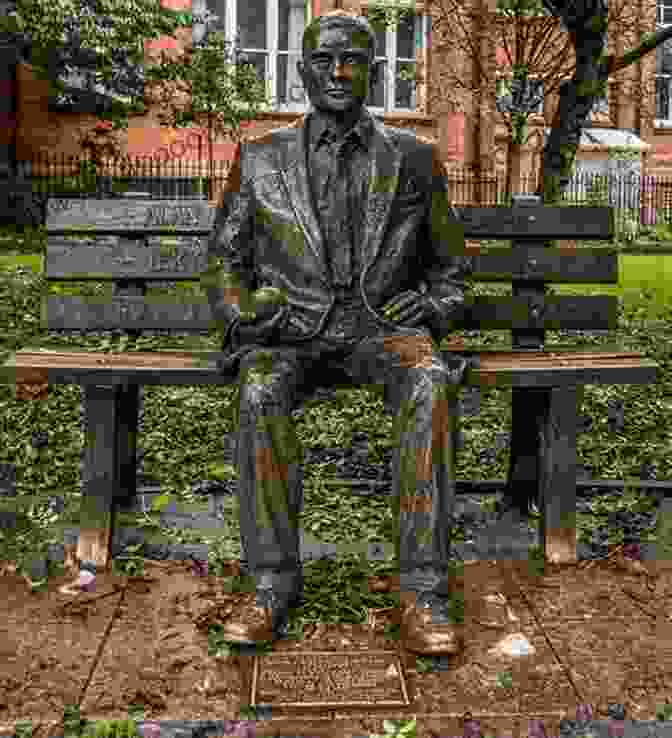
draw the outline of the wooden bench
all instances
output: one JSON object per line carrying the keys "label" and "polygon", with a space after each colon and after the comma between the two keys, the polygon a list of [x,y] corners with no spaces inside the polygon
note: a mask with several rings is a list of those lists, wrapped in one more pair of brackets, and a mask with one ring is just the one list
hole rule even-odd
{"label": "wooden bench", "polygon": [[[465,349],[459,338],[441,353],[462,352],[471,358],[464,385],[513,387],[511,458],[505,497],[523,510],[535,499],[541,513],[540,538],[548,561],[575,562],[576,454],[577,418],[584,384],[644,384],[657,380],[658,365],[637,353],[578,349],[574,346],[544,346],[545,330],[605,330],[617,327],[617,298],[612,296],[545,296],[545,283],[617,283],[618,267],[616,250],[548,248],[543,241],[550,239],[614,239],[613,211],[609,208],[543,207],[535,196],[516,196],[514,207],[460,208],[467,240],[510,239],[512,249],[467,249],[475,281],[512,283],[512,296],[470,295],[455,330],[512,330],[512,348]],[[114,280],[113,299],[49,295],[43,306],[43,326],[52,331],[102,331],[121,328],[132,337],[157,330],[207,334],[215,329],[206,297],[158,302],[144,299],[149,282],[198,280],[207,267],[207,239],[215,213],[207,202],[139,199],[79,200],[49,200],[47,225],[48,239],[45,270],[48,283],[72,280]],[[86,428],[82,475],[83,499],[94,517],[79,529],[78,558],[94,560],[100,568],[108,565],[115,509],[136,496],[136,437],[142,385],[219,385],[231,383],[216,370],[217,351],[91,352],[28,347],[11,356],[1,369],[1,382],[16,385],[17,398],[43,398],[49,384],[72,383],[82,385]],[[458,417],[457,398],[450,417]]]}

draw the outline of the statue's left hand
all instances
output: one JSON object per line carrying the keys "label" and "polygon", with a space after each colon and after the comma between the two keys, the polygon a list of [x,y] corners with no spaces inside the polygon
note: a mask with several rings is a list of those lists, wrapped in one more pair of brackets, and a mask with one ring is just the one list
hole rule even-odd
{"label": "statue's left hand", "polygon": [[383,314],[386,319],[393,321],[397,323],[413,327],[423,324],[430,325],[433,320],[437,317],[437,311],[428,297],[415,291],[411,290],[402,293],[393,298],[384,305],[383,310]]}

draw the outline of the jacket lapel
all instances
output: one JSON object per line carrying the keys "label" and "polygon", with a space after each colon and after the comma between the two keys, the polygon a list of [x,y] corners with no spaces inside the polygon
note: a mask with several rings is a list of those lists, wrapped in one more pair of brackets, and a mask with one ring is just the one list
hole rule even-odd
{"label": "jacket lapel", "polygon": [[[369,151],[369,187],[366,198],[363,223],[361,248],[363,272],[367,270],[378,254],[398,185],[398,179],[402,153],[392,142],[380,123],[373,117],[374,128]],[[306,119],[306,115],[287,128],[293,129],[288,136],[284,147],[280,148],[282,159],[280,169],[295,216],[303,231],[307,245],[314,254],[320,266],[325,283],[329,284],[329,274],[326,255],[326,243],[312,197],[307,165],[307,154],[308,148]]]}
{"label": "jacket lapel", "polygon": [[400,150],[392,141],[380,123],[373,117],[374,129],[369,152],[370,159],[368,180],[369,186],[366,197],[361,249],[362,257],[362,269],[363,275],[377,257],[389,219],[392,203],[397,193],[402,155]]}

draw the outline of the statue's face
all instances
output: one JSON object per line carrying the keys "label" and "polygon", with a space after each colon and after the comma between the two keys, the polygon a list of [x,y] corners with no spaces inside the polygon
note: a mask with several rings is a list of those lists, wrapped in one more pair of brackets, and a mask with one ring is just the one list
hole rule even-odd
{"label": "statue's face", "polygon": [[369,94],[370,86],[377,82],[378,67],[372,59],[368,36],[351,25],[341,25],[321,28],[315,49],[307,49],[302,61],[297,62],[297,68],[311,103],[316,109],[336,117],[347,116],[359,112]]}

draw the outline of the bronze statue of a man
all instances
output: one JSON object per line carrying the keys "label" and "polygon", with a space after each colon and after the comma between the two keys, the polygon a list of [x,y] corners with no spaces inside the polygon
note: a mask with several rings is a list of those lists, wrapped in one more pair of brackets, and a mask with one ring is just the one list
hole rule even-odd
{"label": "bronze statue of a man", "polygon": [[[396,529],[396,553],[400,571],[400,636],[407,650],[422,654],[456,653],[461,647],[460,627],[449,618],[449,530],[455,495],[448,396],[461,381],[467,361],[459,355],[447,363],[437,349],[465,299],[464,231],[447,198],[445,175],[436,146],[408,131],[383,126],[363,105],[381,70],[375,59],[375,37],[366,19],[340,10],[314,19],[303,35],[303,59],[296,64],[312,106],[300,121],[239,144],[209,242],[210,281],[206,286],[215,319],[225,333],[223,371],[239,372],[238,440],[237,451],[242,558],[256,590],[256,599],[224,623],[223,639],[236,642],[274,640],[286,632],[288,609],[300,603],[303,587],[299,542],[299,517],[302,506],[302,451],[291,414],[314,388],[326,382],[384,386],[385,398],[396,410],[392,505]],[[268,303],[251,318],[247,315],[250,293],[263,287],[278,288],[283,304]]]}

